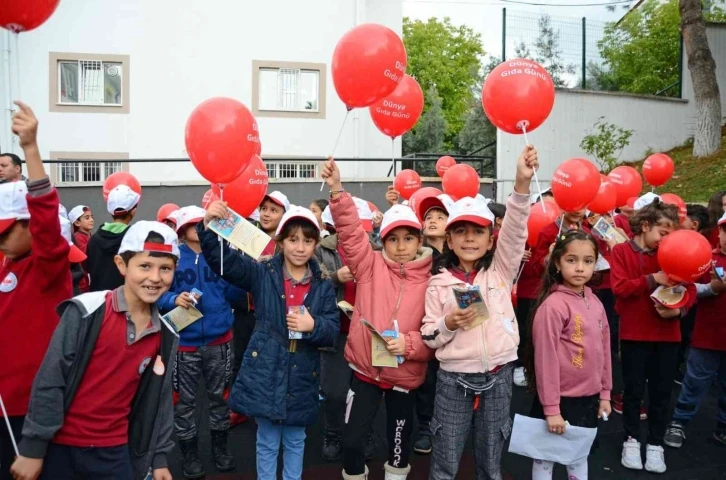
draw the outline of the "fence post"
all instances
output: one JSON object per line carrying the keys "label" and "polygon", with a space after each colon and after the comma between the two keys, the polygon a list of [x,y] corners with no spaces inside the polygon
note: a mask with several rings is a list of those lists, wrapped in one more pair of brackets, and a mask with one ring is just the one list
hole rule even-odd
{"label": "fence post", "polygon": [[506,58],[506,7],[502,9],[502,54],[501,61],[504,62]]}
{"label": "fence post", "polygon": [[582,17],[582,89],[586,89],[586,17]]}

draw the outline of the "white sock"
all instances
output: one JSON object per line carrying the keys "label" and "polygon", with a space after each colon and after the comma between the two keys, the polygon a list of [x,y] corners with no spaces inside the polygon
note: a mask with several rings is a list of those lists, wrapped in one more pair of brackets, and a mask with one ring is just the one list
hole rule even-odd
{"label": "white sock", "polygon": [[587,456],[578,460],[567,466],[568,480],[588,480],[588,469]]}
{"label": "white sock", "polygon": [[537,460],[535,459],[533,463],[532,472],[532,480],[550,480],[552,479],[554,464],[553,462],[544,460]]}

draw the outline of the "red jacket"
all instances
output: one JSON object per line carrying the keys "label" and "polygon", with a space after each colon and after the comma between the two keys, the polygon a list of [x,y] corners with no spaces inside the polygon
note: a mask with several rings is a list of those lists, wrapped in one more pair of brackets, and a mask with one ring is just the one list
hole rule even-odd
{"label": "red jacket", "polygon": [[[610,260],[612,289],[616,299],[615,308],[620,317],[620,340],[626,340],[660,342],[681,342],[680,318],[664,319],[656,312],[654,300],[649,297],[658,286],[652,276],[660,270],[657,259],[657,251],[645,252],[633,241],[615,246]],[[696,290],[694,284],[688,284],[689,303],[684,308],[689,308],[696,303]]]}
{"label": "red jacket", "polygon": [[[698,300],[698,304],[694,328],[692,336],[692,346],[698,348],[711,350],[726,351],[726,292],[713,297],[705,297]],[[713,260],[720,267],[726,268],[726,255],[720,249],[714,251]],[[701,279],[701,283],[709,283],[711,279],[710,272]]]}
{"label": "red jacket", "polygon": [[31,252],[23,258],[13,261],[7,261],[0,272],[1,283],[0,292],[0,351],[4,360],[0,362],[0,390],[9,416],[21,416],[26,414],[33,380],[44,357],[52,335],[58,322],[57,305],[73,296],[72,282],[68,257],[69,245],[62,236],[58,219],[59,197],[47,178],[29,184],[27,197],[28,209],[31,215],[29,227],[32,238]]}

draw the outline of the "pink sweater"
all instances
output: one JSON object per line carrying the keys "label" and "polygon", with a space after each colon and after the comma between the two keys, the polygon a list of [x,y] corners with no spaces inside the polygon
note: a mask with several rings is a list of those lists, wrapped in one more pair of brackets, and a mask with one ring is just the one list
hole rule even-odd
{"label": "pink sweater", "polygon": [[537,381],[537,391],[546,416],[559,415],[560,411],[560,397],[581,397],[599,394],[601,400],[610,400],[612,381],[609,324],[602,304],[589,288],[585,288],[584,297],[561,285],[547,298],[537,310],[533,323],[532,332],[535,354],[535,369]]}

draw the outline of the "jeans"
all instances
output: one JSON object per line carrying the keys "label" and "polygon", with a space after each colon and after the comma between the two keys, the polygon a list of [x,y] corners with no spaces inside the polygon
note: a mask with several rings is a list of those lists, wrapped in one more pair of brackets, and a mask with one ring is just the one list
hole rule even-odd
{"label": "jeans", "polygon": [[716,378],[719,386],[719,397],[717,417],[717,430],[726,430],[726,351],[718,351],[701,349],[692,347],[688,356],[686,373],[672,420],[682,423],[686,423],[694,417],[704,397],[708,391],[714,378]]}
{"label": "jeans", "polygon": [[343,333],[339,337],[338,345],[335,352],[327,351],[321,351],[320,355],[321,361],[321,367],[320,386],[324,401],[322,406],[324,423],[324,432],[327,437],[341,437],[343,430],[345,417],[346,397],[350,386],[352,371],[344,357],[344,351],[348,335]]}
{"label": "jeans", "polygon": [[277,480],[278,455],[281,441],[283,446],[283,480],[301,480],[303,470],[303,459],[306,435],[305,427],[284,425],[280,423],[274,423],[264,418],[255,418],[257,425],[256,463],[258,480]]}
{"label": "jeans", "polygon": [[134,475],[131,463],[130,451],[127,445],[101,448],[86,447],[76,447],[56,444],[51,442],[45,455],[42,472],[39,479],[44,480],[70,479],[77,480],[133,480]]}
{"label": "jeans", "polygon": [[[10,468],[15,456],[14,448],[3,418],[0,416],[0,480],[12,480],[10,473]],[[9,420],[16,443],[20,443],[22,429],[25,418],[24,416],[10,416]]]}
{"label": "jeans", "polygon": [[662,446],[664,433],[668,425],[671,394],[675,372],[675,365],[679,343],[672,342],[653,342],[621,340],[621,350],[624,386],[623,411],[623,421],[625,429],[625,438],[631,437],[639,441],[640,436],[640,410],[645,394],[647,384],[649,400],[648,407],[648,424],[649,430],[647,441],[648,445]]}
{"label": "jeans", "polygon": [[[439,370],[434,415],[431,421],[433,448],[429,480],[452,480],[456,478],[460,462],[470,431],[474,429],[473,438],[474,454],[476,465],[476,480],[502,480],[501,467],[501,458],[504,445],[511,433],[512,425],[510,410],[514,362],[510,362],[495,373],[467,374]],[[478,407],[475,411],[475,393],[464,385],[479,389],[488,388],[479,394]]]}

